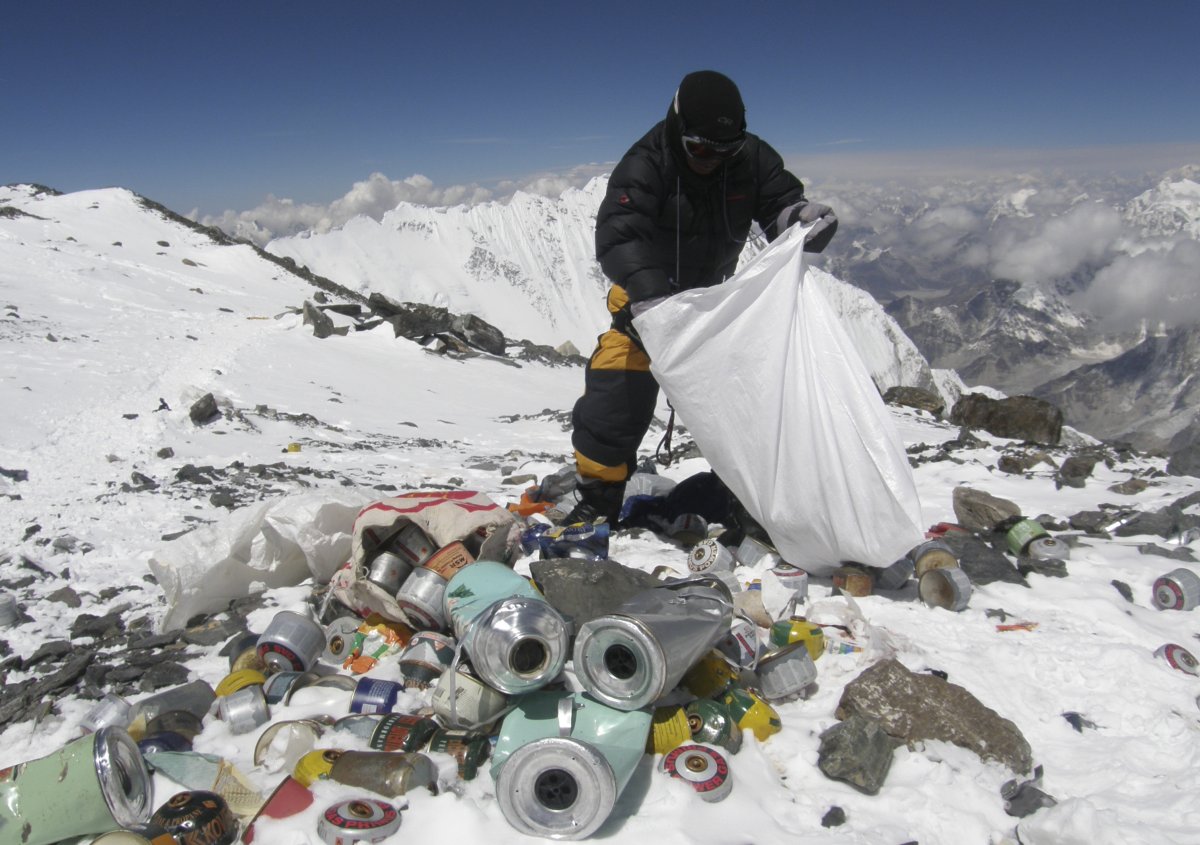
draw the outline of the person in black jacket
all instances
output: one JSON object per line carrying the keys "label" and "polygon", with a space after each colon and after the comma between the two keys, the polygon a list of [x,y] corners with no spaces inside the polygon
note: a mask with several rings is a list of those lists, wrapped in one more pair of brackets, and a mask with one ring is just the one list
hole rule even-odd
{"label": "person in black jacket", "polygon": [[678,291],[718,284],[731,276],[754,222],[771,241],[793,223],[814,224],[806,239],[805,250],[821,252],[837,230],[837,220],[830,207],[809,202],[799,179],[785,169],[780,155],[762,139],[746,131],[744,104],[737,86],[725,75],[707,69],[687,74],[680,84],[665,118],[632,146],[614,169],[597,216],[596,247],[600,267],[612,283],[606,299],[613,325],[600,337],[585,372],[585,392],[574,406],[572,443],[575,450],[579,501],[563,522],[593,521],[603,516],[615,524],[624,496],[625,482],[636,465],[636,452],[652,420],[659,390],[631,321],[636,314]]}

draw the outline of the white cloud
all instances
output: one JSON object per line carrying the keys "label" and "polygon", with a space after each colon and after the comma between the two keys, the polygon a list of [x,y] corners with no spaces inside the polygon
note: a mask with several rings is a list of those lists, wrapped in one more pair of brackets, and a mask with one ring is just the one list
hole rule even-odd
{"label": "white cloud", "polygon": [[1135,330],[1143,320],[1153,327],[1160,323],[1170,327],[1200,321],[1200,242],[1180,238],[1166,249],[1145,251],[1133,256],[1121,256],[1096,274],[1090,286],[1076,297],[1078,304],[1101,317],[1106,328],[1117,330]]}
{"label": "white cloud", "polygon": [[1012,224],[1000,230],[992,247],[992,271],[996,276],[1033,284],[1061,278],[1084,266],[1103,263],[1112,255],[1124,228],[1119,213],[1112,207],[1096,203],[1083,203],[1062,214],[1045,220],[1038,218],[1033,231],[1028,233],[1025,224]]}

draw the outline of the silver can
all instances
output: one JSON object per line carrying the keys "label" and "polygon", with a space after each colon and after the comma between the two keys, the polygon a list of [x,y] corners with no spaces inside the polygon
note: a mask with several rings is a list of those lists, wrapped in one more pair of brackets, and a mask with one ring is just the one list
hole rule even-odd
{"label": "silver can", "polygon": [[521,746],[508,757],[499,772],[496,783],[496,793],[502,813],[514,829],[529,836],[575,840],[587,838],[599,828],[609,816],[615,804],[619,790],[614,770],[602,753],[589,743],[569,737],[558,736],[539,739]]}
{"label": "silver can", "polygon": [[577,635],[573,654],[575,671],[583,687],[602,702],[618,710],[633,710],[649,705],[676,686],[684,674],[729,631],[733,616],[731,604],[721,591],[708,586],[686,585],[678,588],[658,587],[636,594],[608,615],[593,619],[584,624]]}
{"label": "silver can", "polygon": [[956,568],[960,565],[951,547],[943,541],[937,540],[931,540],[914,547],[907,555],[914,565],[914,571],[917,578],[921,579],[925,573],[933,569],[946,568]]}
{"label": "silver can", "polygon": [[399,656],[399,663],[405,687],[409,689],[428,689],[452,663],[456,649],[455,640],[438,632],[425,631],[414,634]]}
{"label": "silver can", "polygon": [[290,611],[281,611],[275,615],[258,640],[257,651],[270,671],[294,671],[305,672],[312,668],[325,649],[326,641],[325,632],[319,624],[306,616]]}
{"label": "silver can", "polygon": [[447,580],[433,570],[423,567],[414,568],[396,595],[397,602],[414,628],[418,630],[440,630],[446,627],[446,620],[443,609],[443,602]]}
{"label": "silver can", "polygon": [[251,685],[218,699],[218,717],[227,724],[233,734],[246,734],[270,720],[269,708],[261,685]]}
{"label": "silver can", "polygon": [[1200,602],[1200,576],[1185,568],[1178,568],[1155,579],[1153,587],[1153,604],[1159,609],[1187,611],[1196,607]]}
{"label": "silver can", "polygon": [[664,756],[661,766],[663,772],[672,777],[682,780],[694,789],[701,799],[710,803],[721,801],[731,793],[733,782],[728,763],[721,749],[703,743],[687,743],[676,748]]}
{"label": "silver can", "polygon": [[763,697],[772,702],[783,701],[800,696],[814,683],[817,677],[817,669],[805,643],[796,642],[769,653],[759,661],[755,671]]}
{"label": "silver can", "polygon": [[759,644],[758,627],[748,619],[739,616],[734,618],[728,634],[716,643],[716,647],[732,664],[744,669],[752,667],[758,658]]}
{"label": "silver can", "polygon": [[972,585],[966,573],[958,567],[953,568],[936,568],[928,570],[921,577],[918,585],[920,598],[927,606],[944,608],[958,613],[967,608],[972,591]]}
{"label": "silver can", "polygon": [[423,565],[439,548],[419,526],[409,521],[391,540],[388,544],[388,550],[396,554],[408,562],[410,569]]}
{"label": "silver can", "polygon": [[701,574],[706,574],[717,571],[732,572],[737,564],[733,554],[730,550],[715,539],[709,538],[698,542],[689,553],[688,560],[688,567],[691,572]]}
{"label": "silver can", "polygon": [[362,626],[365,620],[357,616],[344,616],[336,619],[327,625],[325,629],[326,639],[325,649],[319,659],[322,664],[335,668],[341,668],[345,660],[350,656],[358,629]]}
{"label": "silver can", "polygon": [[81,719],[80,727],[84,733],[91,733],[105,727],[114,725],[123,729],[128,727],[133,719],[134,707],[122,697],[113,693],[108,693]]}
{"label": "silver can", "polygon": [[325,845],[352,845],[356,843],[377,843],[386,840],[399,830],[401,823],[401,816],[397,808],[389,803],[372,798],[362,797],[339,802],[327,808],[320,817],[317,830]]}
{"label": "silver can", "polygon": [[879,570],[876,576],[876,585],[879,589],[888,590],[899,590],[906,584],[914,574],[915,566],[911,558],[905,557],[885,568]]}
{"label": "silver can", "polygon": [[387,550],[383,550],[374,557],[368,565],[366,579],[378,586],[390,595],[395,595],[414,568],[411,562],[397,553]]}
{"label": "silver can", "polygon": [[1070,549],[1065,542],[1047,535],[1032,540],[1025,549],[1025,555],[1035,560],[1054,560],[1065,561],[1070,558]]}
{"label": "silver can", "polygon": [[771,569],[784,562],[781,557],[773,547],[750,536],[745,536],[735,552],[735,557],[743,566],[752,567],[756,566],[765,561]]}

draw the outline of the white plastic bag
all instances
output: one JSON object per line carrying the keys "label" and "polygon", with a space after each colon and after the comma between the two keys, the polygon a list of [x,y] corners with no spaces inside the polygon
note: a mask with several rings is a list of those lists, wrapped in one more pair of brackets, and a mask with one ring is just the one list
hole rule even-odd
{"label": "white plastic bag", "polygon": [[728,282],[714,287],[681,292],[638,316],[634,323],[651,358],[652,372],[714,470],[770,535],[785,560],[814,574],[827,574],[845,560],[877,567],[888,566],[924,539],[916,487],[901,440],[864,364],[804,264],[803,229],[793,227]]}

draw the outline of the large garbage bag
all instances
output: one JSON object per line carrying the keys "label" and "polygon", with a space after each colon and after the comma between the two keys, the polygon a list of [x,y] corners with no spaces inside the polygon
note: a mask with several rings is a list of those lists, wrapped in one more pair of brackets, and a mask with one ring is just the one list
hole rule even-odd
{"label": "large garbage bag", "polygon": [[713,469],[770,535],[784,559],[815,574],[827,574],[844,560],[885,567],[924,539],[916,487],[903,445],[865,365],[806,267],[802,229],[793,227],[725,284],[676,294],[638,316],[633,322],[651,358],[651,370]]}

